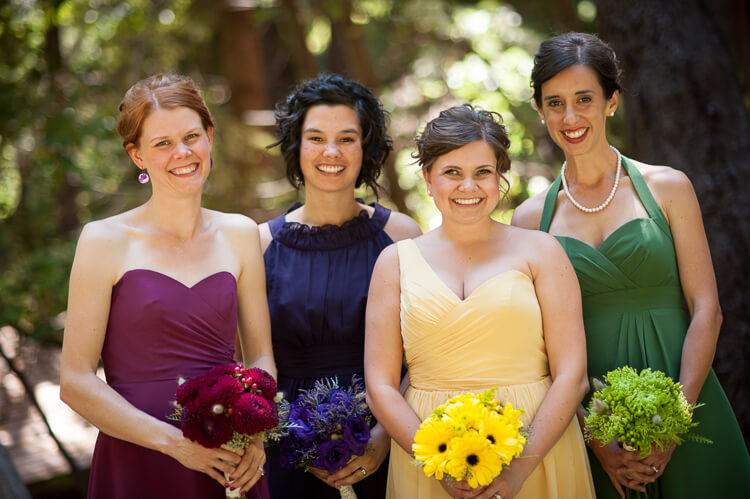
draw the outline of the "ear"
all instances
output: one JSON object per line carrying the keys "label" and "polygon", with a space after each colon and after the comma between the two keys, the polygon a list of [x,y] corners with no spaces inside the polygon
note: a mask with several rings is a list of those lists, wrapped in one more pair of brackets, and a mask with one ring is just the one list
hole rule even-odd
{"label": "ear", "polygon": [[140,151],[135,144],[131,142],[126,145],[126,151],[131,158],[135,165],[140,169],[144,169],[143,160],[141,156]]}
{"label": "ear", "polygon": [[427,170],[427,169],[423,168],[422,170],[422,174],[423,178],[424,178],[428,193],[429,196],[432,196],[431,189],[431,183],[430,174]]}
{"label": "ear", "polygon": [[544,120],[544,115],[542,111],[538,106],[535,100],[535,99],[532,98],[532,105],[533,107],[536,111],[540,119],[540,120]]}
{"label": "ear", "polygon": [[609,100],[607,104],[607,114],[614,113],[616,110],[618,106],[619,100],[619,90],[615,90],[612,96]]}
{"label": "ear", "polygon": [[212,148],[213,143],[214,127],[208,127],[208,128],[206,131],[209,144],[211,147]]}

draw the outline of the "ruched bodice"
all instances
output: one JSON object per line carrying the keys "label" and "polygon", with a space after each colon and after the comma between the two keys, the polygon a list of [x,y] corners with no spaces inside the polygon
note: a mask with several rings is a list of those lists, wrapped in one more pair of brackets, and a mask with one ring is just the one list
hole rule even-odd
{"label": "ruched bodice", "polygon": [[[580,283],[586,336],[589,375],[600,378],[607,372],[623,365],[629,365],[639,370],[648,367],[663,371],[675,380],[679,380],[684,343],[689,323],[683,296],[672,232],[664,215],[639,171],[628,158],[622,157],[622,165],[649,217],[627,221],[606,238],[598,249],[572,237],[556,236],[573,264]],[[694,411],[694,420],[700,422],[695,432],[714,441],[712,446],[689,441],[677,448],[664,473],[655,483],[648,486],[648,496],[653,499],[692,497],[750,497],[750,460],[731,408],[712,369],[705,382],[698,401],[706,405]],[[620,497],[594,456],[590,453],[592,470],[598,497],[614,499]],[[555,211],[561,180],[559,176],[548,191],[541,221],[541,230],[548,231]]]}
{"label": "ruched bodice", "polygon": [[[513,270],[490,277],[462,301],[427,264],[412,240],[399,243],[399,257],[402,262],[401,317],[402,336],[412,387],[424,390],[440,390],[448,386],[471,391],[485,389],[489,386],[520,384],[537,382],[550,376],[542,329],[541,313],[530,278],[521,272]],[[494,362],[477,362],[477,353],[485,350],[494,357]],[[508,348],[509,342],[515,348]]]}
{"label": "ruched bodice", "polygon": [[[375,203],[372,217],[366,209],[340,226],[331,225],[313,226],[287,221],[284,215],[268,222],[272,239],[264,254],[273,346],[279,377],[279,387],[290,401],[296,399],[302,389],[312,389],[316,380],[325,377],[337,377],[341,385],[349,385],[354,374],[364,380],[364,335],[365,313],[372,270],[381,250],[393,242],[384,229],[391,211]],[[268,449],[268,466],[272,497],[280,499],[297,498],[333,499],[339,497],[339,492],[308,473],[280,467],[280,452],[277,446]],[[354,486],[359,499],[382,499],[385,489],[386,472],[384,466]],[[301,205],[295,204],[290,211]]]}
{"label": "ruched bodice", "polygon": [[[523,272],[512,270],[489,277],[467,297],[462,300],[443,282],[429,265],[412,239],[397,242],[400,271],[401,301],[400,313],[401,332],[410,381],[404,397],[420,419],[426,418],[438,406],[454,395],[497,387],[495,394],[500,401],[524,409],[522,420],[526,426],[531,423],[551,384],[542,324],[542,316],[532,280]],[[517,498],[592,498],[592,486],[582,436],[576,423],[572,420],[562,437],[524,484]],[[394,443],[391,452],[392,457],[389,479],[389,498],[422,499],[448,497],[436,479],[427,477],[412,462],[412,458]]]}
{"label": "ruched bodice", "polygon": [[[210,275],[192,286],[188,286],[160,272],[136,268],[125,273],[112,289],[110,311],[106,334],[101,355],[107,383],[135,407],[162,421],[177,425],[167,418],[174,412],[173,402],[180,377],[188,379],[205,373],[216,365],[233,362],[235,337],[237,329],[237,290],[234,276],[228,272],[220,272]],[[105,497],[118,499],[175,497],[188,498],[221,498],[226,494],[220,484],[206,474],[187,469],[170,456],[99,433],[92,463],[88,497],[96,498]],[[267,497],[267,484],[262,480],[247,496],[255,498]]]}

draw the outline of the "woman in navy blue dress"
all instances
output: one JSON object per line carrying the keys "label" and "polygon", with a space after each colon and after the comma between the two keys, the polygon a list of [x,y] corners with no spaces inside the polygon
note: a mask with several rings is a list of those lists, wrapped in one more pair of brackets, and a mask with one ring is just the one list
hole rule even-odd
{"label": "woman in navy blue dress", "polygon": [[[380,251],[394,241],[419,236],[422,232],[411,218],[391,211],[376,203],[367,205],[354,198],[354,190],[363,184],[375,190],[382,166],[393,147],[386,130],[387,116],[380,103],[366,87],[335,75],[327,75],[301,83],[276,109],[277,133],[287,168],[287,178],[296,188],[305,187],[305,204],[296,204],[285,214],[260,226],[261,244],[264,254],[274,353],[278,370],[279,388],[291,402],[296,399],[300,389],[312,388],[316,379],[336,376],[345,387],[355,373],[363,380],[364,330],[365,309],[372,270]],[[339,498],[338,488],[352,483],[359,498],[384,498],[388,466],[381,466],[388,455],[390,438],[378,423],[373,429],[369,449],[332,475],[321,469],[311,468],[310,473],[281,467],[278,447],[269,448],[268,474],[272,498]]]}

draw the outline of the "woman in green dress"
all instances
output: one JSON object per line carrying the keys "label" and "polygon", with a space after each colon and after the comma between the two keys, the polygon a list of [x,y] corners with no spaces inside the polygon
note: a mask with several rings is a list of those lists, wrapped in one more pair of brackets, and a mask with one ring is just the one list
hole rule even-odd
{"label": "woman in green dress", "polygon": [[647,165],[625,157],[607,143],[605,122],[618,108],[620,71],[612,48],[592,34],[568,33],[544,41],[535,56],[532,77],[535,106],[553,141],[563,150],[566,159],[560,174],[547,191],[529,199],[516,209],[512,223],[520,227],[541,229],[556,236],[575,267],[582,293],[589,375],[600,379],[605,373],[620,366],[659,369],[682,384],[688,402],[706,404],[694,412],[697,433],[715,442],[710,445],[689,441],[662,451],[656,449],[642,460],[614,442],[604,445],[593,439],[588,446],[597,498],[625,497],[627,489],[648,493],[648,498],[721,497],[750,497],[750,458],[733,411],[711,367],[722,319],[713,267],[699,207],[691,182],[683,172],[664,166]]}

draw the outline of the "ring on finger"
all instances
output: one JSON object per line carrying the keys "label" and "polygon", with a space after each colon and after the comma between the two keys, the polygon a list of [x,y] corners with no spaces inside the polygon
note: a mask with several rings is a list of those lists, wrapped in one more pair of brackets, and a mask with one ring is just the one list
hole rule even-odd
{"label": "ring on finger", "polygon": [[364,476],[368,475],[367,474],[367,470],[363,467],[362,468],[361,466],[360,471],[363,475]]}
{"label": "ring on finger", "polygon": [[492,497],[496,499],[503,499],[503,497],[498,493],[494,493]]}
{"label": "ring on finger", "polygon": [[659,473],[659,468],[653,465],[650,466],[652,470],[655,474]]}
{"label": "ring on finger", "polygon": [[257,469],[261,476],[264,476],[264,472],[263,467],[259,465]]}

